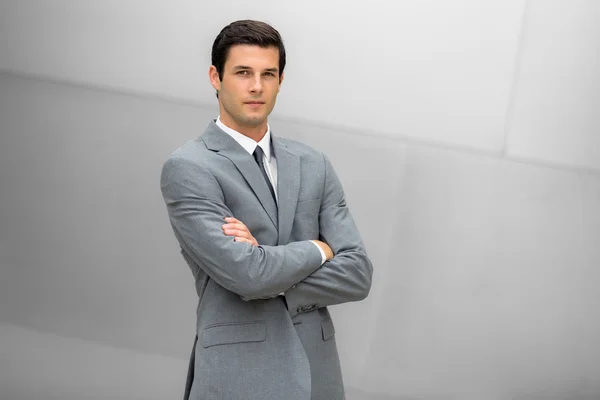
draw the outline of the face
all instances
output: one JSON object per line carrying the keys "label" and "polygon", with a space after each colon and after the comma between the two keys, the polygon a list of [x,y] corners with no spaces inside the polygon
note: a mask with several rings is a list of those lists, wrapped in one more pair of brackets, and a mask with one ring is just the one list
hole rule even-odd
{"label": "face", "polygon": [[216,67],[210,66],[209,75],[212,85],[218,92],[221,119],[224,124],[242,133],[249,130],[255,132],[265,129],[262,133],[266,133],[267,118],[274,107],[283,77],[279,73],[279,50],[275,47],[262,48],[254,45],[235,45],[230,48],[224,68],[222,80],[219,79]]}

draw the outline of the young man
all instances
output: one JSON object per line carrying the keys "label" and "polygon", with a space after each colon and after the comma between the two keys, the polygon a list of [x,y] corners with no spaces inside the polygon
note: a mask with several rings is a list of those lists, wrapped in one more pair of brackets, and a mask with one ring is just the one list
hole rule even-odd
{"label": "young man", "polygon": [[197,311],[197,333],[191,357],[184,399],[197,400],[344,400],[344,391],[332,320],[327,306],[364,299],[370,293],[372,266],[345,200],[343,189],[329,160],[325,155],[301,143],[277,137],[271,133],[267,119],[274,106],[284,76],[285,50],[279,33],[267,23],[246,20],[234,22],[224,28],[214,40],[209,78],[217,93],[221,115],[209,123],[204,134],[178,148],[164,163],[161,176],[161,188],[173,230],[180,245],[182,255],[192,271],[199,299]]}

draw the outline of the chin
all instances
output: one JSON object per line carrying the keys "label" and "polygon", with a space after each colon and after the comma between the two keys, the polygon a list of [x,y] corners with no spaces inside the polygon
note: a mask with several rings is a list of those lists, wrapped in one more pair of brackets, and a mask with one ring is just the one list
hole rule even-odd
{"label": "chin", "polygon": [[248,125],[253,126],[255,127],[260,125],[266,121],[266,117],[248,117],[250,118],[245,118],[245,123]]}

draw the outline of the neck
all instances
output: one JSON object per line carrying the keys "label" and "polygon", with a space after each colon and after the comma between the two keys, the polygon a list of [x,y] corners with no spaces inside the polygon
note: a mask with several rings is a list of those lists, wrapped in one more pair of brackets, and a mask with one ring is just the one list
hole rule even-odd
{"label": "neck", "polygon": [[249,126],[241,125],[236,123],[226,115],[221,114],[220,119],[223,124],[228,127],[258,142],[264,137],[267,131],[268,126],[266,121],[257,126]]}

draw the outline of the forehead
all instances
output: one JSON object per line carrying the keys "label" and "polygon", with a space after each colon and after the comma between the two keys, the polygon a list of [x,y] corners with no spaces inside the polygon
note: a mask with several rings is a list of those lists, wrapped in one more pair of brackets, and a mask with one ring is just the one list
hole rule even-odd
{"label": "forehead", "polygon": [[225,65],[230,68],[240,65],[248,66],[254,68],[278,68],[279,60],[279,51],[277,47],[271,46],[265,48],[255,45],[234,45],[229,50]]}

